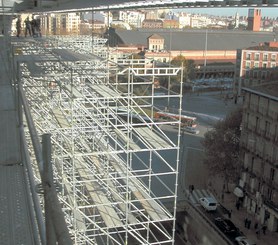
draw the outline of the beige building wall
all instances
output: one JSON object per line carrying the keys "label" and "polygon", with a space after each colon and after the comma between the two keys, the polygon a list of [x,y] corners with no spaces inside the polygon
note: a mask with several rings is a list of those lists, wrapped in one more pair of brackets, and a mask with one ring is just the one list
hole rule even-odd
{"label": "beige building wall", "polygon": [[265,223],[270,231],[278,231],[278,83],[274,83],[273,88],[271,85],[258,87],[255,89],[249,89],[245,88],[244,103],[243,107],[244,111],[243,116],[241,141],[242,151],[242,173],[240,183],[241,187],[245,190],[246,194],[244,203],[248,211],[254,214],[261,224]]}

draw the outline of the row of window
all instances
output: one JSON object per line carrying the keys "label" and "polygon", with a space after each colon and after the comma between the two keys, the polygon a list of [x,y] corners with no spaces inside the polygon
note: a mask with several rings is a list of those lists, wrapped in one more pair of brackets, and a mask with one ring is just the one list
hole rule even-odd
{"label": "row of window", "polygon": [[262,54],[262,58],[261,55],[261,53],[246,53],[246,60],[253,60],[260,61],[258,60],[268,61],[270,57],[270,61],[276,61],[277,55],[278,54],[270,54],[266,53]]}
{"label": "row of window", "polygon": [[[244,75],[246,81],[246,78],[248,82],[249,82],[248,78],[253,79],[260,79],[264,80],[270,77],[270,73],[269,73],[266,71],[252,71],[252,72],[247,70]],[[253,81],[256,83],[258,83],[258,81]]]}
{"label": "row of window", "polygon": [[[258,174],[256,179],[255,182],[252,178],[249,184],[251,188],[251,189],[255,189],[256,191],[261,193],[262,191],[265,195],[266,193],[266,198],[268,198],[270,200],[272,200],[273,196],[273,189],[268,187],[264,190],[261,182],[259,177],[262,175]],[[267,173],[265,173],[265,177],[271,182],[273,182],[277,173],[274,168],[270,168],[269,172]],[[250,167],[252,174],[254,171],[253,172],[254,167],[254,163],[255,157],[253,156],[250,163],[251,166]]]}
{"label": "row of window", "polygon": [[261,66],[259,61],[257,62],[246,61],[245,63],[245,67],[246,69],[255,68],[273,68],[277,67],[277,66],[276,62],[271,62],[269,66],[268,64],[270,63],[266,62],[261,63]]}

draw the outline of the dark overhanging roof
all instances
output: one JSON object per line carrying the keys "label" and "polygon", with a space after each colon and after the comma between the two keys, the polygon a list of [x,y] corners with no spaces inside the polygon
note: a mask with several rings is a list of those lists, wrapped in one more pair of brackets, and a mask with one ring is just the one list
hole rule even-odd
{"label": "dark overhanging roof", "polygon": [[89,11],[93,9],[96,11],[101,10],[115,10],[130,9],[163,8],[195,8],[206,7],[206,8],[221,7],[278,7],[278,3],[274,1],[267,1],[267,3],[259,2],[255,0],[251,1],[237,0],[211,1],[207,1],[186,0],[182,1],[170,0],[151,0],[109,0],[2,0],[2,8],[3,6],[3,2],[12,4],[16,3],[14,8],[9,11],[12,13],[16,13],[20,11],[31,12],[55,12],[53,11],[62,12],[68,12]]}
{"label": "dark overhanging roof", "polygon": [[254,32],[250,31],[216,30],[186,30],[160,29],[140,29],[136,30],[116,30],[116,33],[123,42],[123,44],[127,44],[140,45],[147,46],[147,38],[154,34],[157,34],[165,38],[166,50],[205,50],[206,36],[207,31],[207,50],[234,50],[247,48],[251,46],[255,46],[261,43],[275,40],[278,40],[278,34],[270,32]]}
{"label": "dark overhanging roof", "polygon": [[272,81],[274,82],[266,83],[261,85],[250,87],[243,87],[242,89],[250,93],[254,93],[264,97],[269,98],[273,100],[278,101],[278,81]]}

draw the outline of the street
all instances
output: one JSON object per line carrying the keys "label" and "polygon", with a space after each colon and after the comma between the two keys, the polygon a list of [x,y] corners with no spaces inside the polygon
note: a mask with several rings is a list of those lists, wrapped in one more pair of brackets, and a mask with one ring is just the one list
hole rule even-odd
{"label": "street", "polygon": [[[203,164],[204,152],[201,141],[207,131],[210,130],[217,121],[223,118],[231,111],[235,109],[237,105],[233,104],[233,100],[224,101],[224,95],[219,92],[210,92],[212,93],[192,94],[184,94],[182,103],[183,107],[182,114],[197,117],[197,129],[201,132],[196,135],[183,131],[181,137],[180,162],[179,166],[178,197],[178,201],[186,200],[185,191],[190,185],[194,185],[195,189],[207,189],[209,174],[206,168]],[[163,130],[175,143],[177,131],[173,126],[162,126]],[[170,112],[177,112],[178,105],[178,101],[174,100],[170,100]],[[162,100],[160,98],[155,105],[160,108],[165,108],[168,103],[167,99]],[[166,154],[166,158],[170,160],[174,156],[170,154]],[[165,181],[169,182],[169,178]]]}

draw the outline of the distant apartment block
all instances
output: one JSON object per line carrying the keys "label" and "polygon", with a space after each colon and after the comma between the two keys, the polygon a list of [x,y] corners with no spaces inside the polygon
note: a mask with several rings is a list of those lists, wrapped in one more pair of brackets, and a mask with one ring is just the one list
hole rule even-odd
{"label": "distant apartment block", "polygon": [[142,28],[160,29],[163,28],[163,22],[162,20],[154,19],[145,19],[142,23]]}
{"label": "distant apartment block", "polygon": [[154,20],[158,19],[158,14],[159,16],[158,11],[159,10],[149,10],[145,12],[145,19],[150,19]]}
{"label": "distant apartment block", "polygon": [[270,231],[278,231],[278,80],[271,83],[250,88],[243,88],[244,95],[243,114],[241,141],[241,164],[242,170],[239,184],[244,191],[244,205],[249,213],[253,213],[260,224],[266,224]]}
{"label": "distant apartment block", "polygon": [[248,23],[247,30],[256,31],[260,31],[261,25],[261,10],[259,9],[249,9],[248,14]]}
{"label": "distant apartment block", "polygon": [[75,13],[69,13],[67,14],[50,14],[43,16],[41,16],[41,22],[42,30],[43,34],[56,35],[64,35],[75,34],[73,35],[79,34],[80,30],[80,26],[81,20],[79,15]]}
{"label": "distant apartment block", "polygon": [[267,42],[258,46],[257,46],[239,50],[237,52],[236,68],[235,77],[235,83],[234,90],[235,94],[241,95],[241,88],[247,86],[253,86],[265,83],[274,80],[278,76],[277,72],[278,62],[278,42]]}
{"label": "distant apartment block", "polygon": [[132,26],[138,28],[140,28],[144,19],[145,19],[145,14],[138,11],[120,11],[119,14],[119,20],[121,20],[126,23],[127,23]]}
{"label": "distant apartment block", "polygon": [[193,28],[200,28],[205,27],[211,24],[211,19],[208,18],[204,16],[196,15],[192,15],[190,21],[190,27]]}
{"label": "distant apartment block", "polygon": [[178,21],[179,21],[180,28],[182,28],[190,26],[191,20],[191,18],[189,14],[181,13],[180,13],[178,17]]}
{"label": "distant apartment block", "polygon": [[69,34],[79,34],[81,19],[80,21],[80,15],[75,13],[68,13],[66,16],[66,33]]}
{"label": "distant apartment block", "polygon": [[163,28],[175,28],[175,29],[179,28],[179,22],[176,20],[164,20],[163,23]]}

